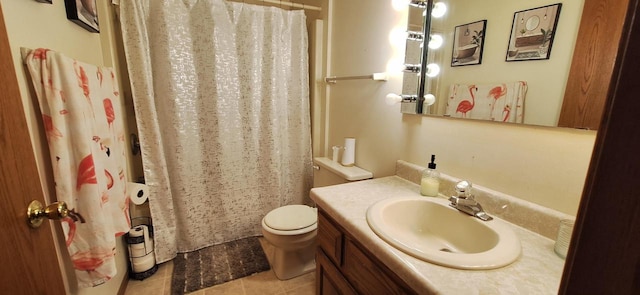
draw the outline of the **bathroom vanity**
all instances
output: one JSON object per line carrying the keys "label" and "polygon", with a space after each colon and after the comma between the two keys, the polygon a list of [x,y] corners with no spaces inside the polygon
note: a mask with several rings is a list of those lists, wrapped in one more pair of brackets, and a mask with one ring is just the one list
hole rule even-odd
{"label": "bathroom vanity", "polygon": [[[522,253],[516,261],[504,267],[490,270],[464,270],[441,266],[421,260],[395,248],[376,235],[370,228],[366,219],[367,209],[376,202],[391,197],[419,197],[419,167],[399,160],[396,176],[387,177],[339,185],[312,189],[311,196],[318,206],[318,244],[316,256],[316,294],[552,294],[557,293],[565,260],[555,254],[553,248],[558,221],[570,216],[483,188],[476,188],[476,198],[484,204],[488,213],[508,225],[521,241]],[[449,184],[456,179],[448,179]]]}
{"label": "bathroom vanity", "polygon": [[415,294],[412,288],[381,262],[330,217],[321,208],[318,212],[318,246],[316,254],[316,275],[317,281],[316,294]]}

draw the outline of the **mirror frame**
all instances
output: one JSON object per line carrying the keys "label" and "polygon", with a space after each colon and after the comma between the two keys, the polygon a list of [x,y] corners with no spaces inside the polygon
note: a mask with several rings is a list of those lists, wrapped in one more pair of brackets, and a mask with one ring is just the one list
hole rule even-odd
{"label": "mirror frame", "polygon": [[416,114],[422,114],[424,106],[426,78],[427,78],[426,73],[428,58],[428,54],[429,50],[428,45],[430,38],[431,25],[431,21],[434,2],[433,0],[427,0],[426,2],[425,15],[423,19],[423,41],[421,60],[421,66],[419,76],[417,96],[416,103]]}

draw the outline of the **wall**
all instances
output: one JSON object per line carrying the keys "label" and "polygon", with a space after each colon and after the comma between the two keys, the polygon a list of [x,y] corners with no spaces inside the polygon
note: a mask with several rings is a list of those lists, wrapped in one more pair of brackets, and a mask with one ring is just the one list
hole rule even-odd
{"label": "wall", "polygon": [[[566,213],[576,215],[594,143],[596,132],[559,128],[509,125],[497,123],[401,114],[399,105],[389,106],[384,103],[385,95],[390,92],[399,93],[402,87],[401,74],[392,74],[388,82],[377,82],[369,80],[342,81],[335,85],[328,86],[327,139],[324,155],[330,156],[327,147],[343,144],[344,137],[356,137],[356,165],[373,172],[375,177],[394,175],[395,161],[399,159],[425,166],[431,154],[436,154],[439,171]],[[391,0],[373,6],[366,0],[330,1],[332,16],[329,26],[331,37],[329,46],[331,53],[328,69],[328,76],[362,75],[383,71],[403,52],[403,45],[390,45],[389,34],[397,27],[406,28],[406,12],[394,10]]]}
{"label": "wall", "polygon": [[[442,32],[446,42],[440,50],[442,54],[439,63],[442,69],[436,94],[440,102],[444,102],[449,93],[449,85],[457,83],[475,83],[480,84],[502,82],[526,81],[529,85],[525,107],[524,124],[551,126],[557,126],[568,76],[584,1],[565,1],[562,6],[553,44],[550,59],[544,60],[505,62],[507,48],[510,38],[514,12],[556,3],[545,0],[535,0],[527,2],[498,0],[476,1],[448,0],[449,9],[446,15],[434,24],[434,30]],[[453,33],[455,26],[487,19],[482,65],[450,67],[453,47]],[[546,29],[551,18],[545,20],[540,16],[541,21],[538,28],[525,34],[540,34],[540,28]],[[445,103],[438,104],[439,114],[444,114]],[[517,26],[525,26],[518,21]],[[527,17],[533,15],[528,12]]]}
{"label": "wall", "polygon": [[[30,0],[17,1],[13,0],[1,0],[2,7],[15,65],[28,125],[44,193],[49,201],[54,198],[53,178],[46,140],[42,126],[41,118],[38,107],[37,99],[31,89],[31,81],[27,74],[21,58],[20,47],[33,48],[45,47],[58,51],[82,61],[93,64],[111,66],[118,63],[114,59],[112,51],[110,46],[102,46],[101,38],[111,39],[113,35],[112,26],[113,14],[109,9],[108,1],[99,1],[99,15],[102,34],[91,33],[66,19],[66,14],[63,0],[55,0],[53,4],[45,4]],[[60,227],[56,225],[54,229],[54,235],[58,241],[57,249],[68,294],[116,294],[122,282],[126,277],[127,262],[125,245],[120,241],[117,246],[117,261],[118,275],[106,284],[94,288],[78,290],[75,286],[72,266],[65,247]]]}

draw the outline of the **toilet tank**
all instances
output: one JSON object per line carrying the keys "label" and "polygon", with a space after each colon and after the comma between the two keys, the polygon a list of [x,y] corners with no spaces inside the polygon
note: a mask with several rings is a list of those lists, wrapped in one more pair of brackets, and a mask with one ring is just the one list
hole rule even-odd
{"label": "toilet tank", "polygon": [[356,166],[346,167],[325,157],[314,158],[314,164],[313,187],[320,187],[341,184],[354,181],[369,179],[373,178],[373,174],[370,172]]}
{"label": "toilet tank", "polygon": [[334,173],[323,167],[317,166],[317,168],[315,167],[313,175],[313,187],[321,187],[340,184],[347,183],[348,181],[342,177],[341,177]]}

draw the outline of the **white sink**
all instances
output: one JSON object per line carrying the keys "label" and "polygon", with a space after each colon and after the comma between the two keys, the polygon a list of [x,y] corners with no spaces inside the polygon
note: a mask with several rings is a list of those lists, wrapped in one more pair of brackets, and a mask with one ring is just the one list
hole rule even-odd
{"label": "white sink", "polygon": [[424,197],[387,198],[370,206],[367,211],[367,221],[372,230],[381,238],[391,245],[402,251],[422,260],[444,266],[461,269],[493,269],[505,266],[513,262],[520,256],[521,250],[520,241],[508,225],[500,220],[482,221],[450,207],[448,201],[440,198]]}

